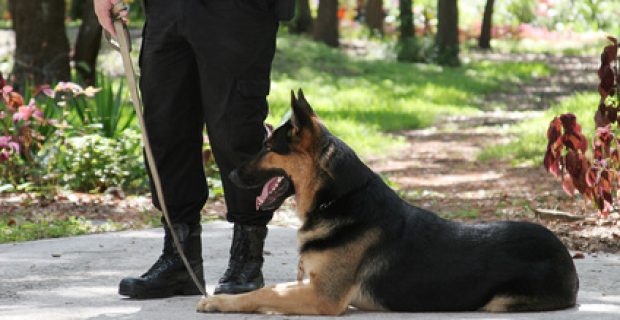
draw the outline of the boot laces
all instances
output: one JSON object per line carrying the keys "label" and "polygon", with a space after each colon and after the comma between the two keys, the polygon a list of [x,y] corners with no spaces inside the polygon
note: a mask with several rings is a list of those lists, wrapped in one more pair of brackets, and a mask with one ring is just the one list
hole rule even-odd
{"label": "boot laces", "polygon": [[153,275],[157,275],[162,273],[169,269],[172,266],[178,263],[180,260],[177,255],[166,254],[162,254],[158,259],[151,267],[151,268],[140,277],[144,278],[148,278]]}

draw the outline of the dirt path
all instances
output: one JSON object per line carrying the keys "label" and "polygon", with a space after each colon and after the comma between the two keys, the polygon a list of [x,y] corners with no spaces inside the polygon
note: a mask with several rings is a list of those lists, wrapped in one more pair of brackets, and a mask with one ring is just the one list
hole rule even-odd
{"label": "dirt path", "polygon": [[[491,94],[487,99],[483,114],[446,119],[441,125],[421,130],[408,130],[395,133],[406,138],[408,146],[397,155],[370,160],[370,166],[397,184],[404,197],[416,205],[428,208],[446,217],[464,220],[485,221],[502,219],[538,221],[534,213],[534,208],[558,209],[574,212],[584,213],[583,202],[567,197],[558,182],[541,167],[514,167],[509,161],[498,161],[482,162],[477,160],[478,153],[491,144],[508,142],[511,138],[507,133],[506,126],[526,118],[536,116],[552,104],[570,96],[578,91],[595,90],[597,61],[589,57],[561,57],[538,55],[477,55],[475,59],[514,60],[542,60],[550,64],[555,70],[552,76],[521,85],[512,92]],[[542,221],[563,237],[566,243],[574,249],[589,251],[601,250],[615,252],[620,250],[620,229],[611,222],[595,220],[592,208],[587,206],[586,214],[592,215],[592,219],[570,223],[559,223],[552,221]],[[496,110],[499,105],[506,105],[505,110]]]}

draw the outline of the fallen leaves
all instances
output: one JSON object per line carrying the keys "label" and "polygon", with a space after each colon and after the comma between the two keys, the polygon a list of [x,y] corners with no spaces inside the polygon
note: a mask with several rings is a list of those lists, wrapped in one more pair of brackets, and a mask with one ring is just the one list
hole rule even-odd
{"label": "fallen leaves", "polygon": [[583,254],[584,253],[578,252],[574,254],[572,258],[575,259],[584,259],[585,257],[585,255]]}

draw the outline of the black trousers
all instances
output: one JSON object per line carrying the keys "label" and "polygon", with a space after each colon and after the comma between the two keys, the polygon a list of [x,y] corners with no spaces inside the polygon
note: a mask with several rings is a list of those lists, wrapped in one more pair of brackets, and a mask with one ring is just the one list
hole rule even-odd
{"label": "black trousers", "polygon": [[[140,84],[144,105],[145,120],[158,170],[161,176],[167,207],[173,221],[193,224],[200,222],[200,212],[208,197],[208,188],[204,172],[202,151],[204,126],[206,126],[213,154],[221,172],[229,221],[245,224],[264,225],[272,218],[273,212],[256,211],[255,199],[261,190],[242,190],[233,185],[228,178],[229,172],[259,151],[266,133],[263,123],[268,113],[267,96],[269,92],[271,65],[275,51],[275,42],[278,23],[273,11],[273,0],[146,0],[146,17],[140,61],[141,73]],[[153,187],[151,183],[154,205],[161,209]]]}

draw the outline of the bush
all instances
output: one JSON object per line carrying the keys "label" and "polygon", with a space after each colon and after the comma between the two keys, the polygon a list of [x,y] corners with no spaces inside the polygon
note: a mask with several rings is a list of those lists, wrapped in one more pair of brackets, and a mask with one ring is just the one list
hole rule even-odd
{"label": "bush", "polygon": [[57,181],[64,186],[76,191],[101,192],[112,186],[119,186],[125,189],[145,189],[145,180],[146,174],[141,155],[142,150],[141,146],[140,135],[132,130],[126,130],[123,134],[123,139],[113,139],[94,134],[77,137],[67,137],[59,144],[48,145],[47,149],[43,151],[45,155],[45,164],[49,168],[51,178]]}
{"label": "bush", "polygon": [[398,61],[407,62],[421,62],[430,63],[436,61],[437,52],[435,47],[434,40],[430,37],[414,37],[401,42],[397,44],[398,56]]}
{"label": "bush", "polygon": [[517,19],[518,23],[530,23],[536,19],[536,1],[532,0],[511,0],[508,4],[507,8],[510,13]]}
{"label": "bush", "polygon": [[[618,78],[618,44],[617,39],[610,37],[612,44],[605,47],[601,56],[601,65],[598,71],[600,81],[598,89],[600,96],[598,108],[595,113],[594,120],[597,130],[591,145],[582,132],[576,116],[571,113],[566,113],[552,120],[547,131],[548,144],[544,159],[544,166],[552,174],[562,179],[562,186],[567,193],[572,195],[577,191],[593,202],[602,216],[606,216],[612,211],[616,210],[617,200],[620,184],[617,179],[619,175],[620,165],[620,142],[615,124],[619,123],[618,111],[620,107],[617,90],[620,86]],[[591,154],[586,154],[590,148]]]}
{"label": "bush", "polygon": [[[7,191],[19,189],[18,185],[29,184],[39,188],[60,183],[65,187],[79,191],[102,191],[111,186],[121,186],[131,189],[145,189],[146,176],[142,163],[140,137],[136,132],[126,129],[135,123],[133,109],[124,102],[122,80],[115,89],[112,81],[100,75],[99,88],[90,87],[84,88],[78,84],[69,82],[60,82],[53,88],[47,85],[36,87],[29,86],[23,95],[15,91],[0,77],[3,102],[0,106],[0,182],[1,190]],[[109,138],[123,139],[118,142]]]}
{"label": "bush", "polygon": [[[2,90],[2,103],[0,106],[0,184],[5,183],[20,184],[30,173],[30,168],[35,164],[37,152],[41,147],[45,140],[45,136],[41,135],[40,131],[54,123],[45,118],[44,112],[38,107],[34,99],[25,100],[22,95],[14,91],[12,87],[7,85],[0,75],[0,90]],[[28,104],[23,103],[29,100]]]}
{"label": "bush", "polygon": [[[123,80],[119,81],[114,90],[113,81],[100,74],[98,78],[98,88],[91,87],[83,88],[79,84],[68,82],[59,82],[52,92],[48,93],[55,103],[46,105],[46,113],[58,118],[58,121],[63,122],[77,130],[85,128],[92,131],[94,129],[99,134],[105,137],[122,137],[121,133],[134,123],[135,114],[131,105],[123,99]],[[48,107],[53,110],[47,112]],[[64,112],[59,113],[59,109]]]}

